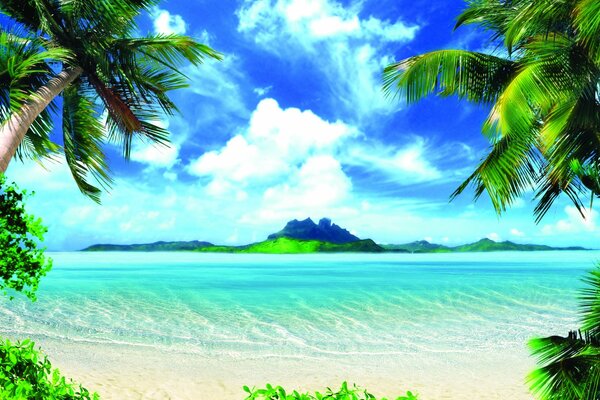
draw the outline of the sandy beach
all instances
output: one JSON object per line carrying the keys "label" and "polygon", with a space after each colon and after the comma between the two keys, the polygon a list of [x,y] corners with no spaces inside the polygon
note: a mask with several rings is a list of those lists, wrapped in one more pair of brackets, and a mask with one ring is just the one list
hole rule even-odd
{"label": "sandy beach", "polygon": [[428,353],[399,356],[341,356],[337,358],[291,358],[267,357],[252,359],[241,359],[226,356],[215,359],[196,354],[165,352],[141,346],[94,344],[82,342],[65,343],[36,337],[36,342],[41,345],[57,367],[66,375],[96,391],[106,400],[142,399],[147,400],[194,400],[198,399],[219,400],[245,399],[242,385],[261,386],[268,382],[302,390],[321,390],[328,386],[335,387],[345,380],[367,388],[375,395],[394,398],[408,390],[418,393],[421,400],[434,399],[499,399],[531,399],[524,384],[524,377],[533,364],[524,351],[492,356],[484,352],[472,354],[449,353],[436,355]]}

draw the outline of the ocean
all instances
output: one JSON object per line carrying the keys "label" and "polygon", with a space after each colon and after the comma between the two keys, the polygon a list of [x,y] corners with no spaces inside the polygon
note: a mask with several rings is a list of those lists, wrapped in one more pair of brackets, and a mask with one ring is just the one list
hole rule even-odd
{"label": "ocean", "polygon": [[[16,339],[30,337],[57,357],[64,370],[77,372],[86,366],[74,349],[115,349],[109,364],[119,363],[119,352],[140,350],[152,354],[175,354],[191,363],[220,361],[251,369],[254,361],[268,380],[266,364],[284,366],[289,362],[334,368],[345,365],[335,376],[344,379],[344,373],[376,383],[400,374],[410,390],[412,383],[425,394],[452,393],[427,389],[429,375],[435,386],[455,371],[458,381],[494,379],[498,385],[514,385],[509,393],[524,393],[524,374],[533,364],[525,344],[531,337],[561,334],[578,327],[577,290],[583,286],[581,279],[600,259],[600,252],[591,251],[446,254],[345,254],[275,255],[164,253],[50,253],[55,267],[42,282],[36,303],[21,297],[0,300],[0,336]],[[264,378],[255,371],[235,371],[236,380]],[[293,384],[293,375],[280,375],[276,376]],[[91,380],[93,370],[81,376]],[[502,395],[502,387],[490,388]]]}

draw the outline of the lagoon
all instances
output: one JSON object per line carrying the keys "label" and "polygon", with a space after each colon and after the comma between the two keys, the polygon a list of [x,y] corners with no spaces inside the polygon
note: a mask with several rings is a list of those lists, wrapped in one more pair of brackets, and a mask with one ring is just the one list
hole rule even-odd
{"label": "lagoon", "polygon": [[377,395],[396,396],[410,389],[419,393],[421,399],[531,398],[524,382],[526,373],[533,367],[525,342],[534,336],[561,334],[578,327],[576,296],[583,276],[600,258],[600,251],[553,251],[451,254],[338,254],[278,255],[169,253],[51,253],[55,267],[43,281],[35,304],[21,298],[0,301],[0,335],[13,339],[32,337],[63,372],[102,394],[102,399],[243,399],[242,385],[285,384],[289,388],[314,389],[339,385],[344,379],[365,386]]}

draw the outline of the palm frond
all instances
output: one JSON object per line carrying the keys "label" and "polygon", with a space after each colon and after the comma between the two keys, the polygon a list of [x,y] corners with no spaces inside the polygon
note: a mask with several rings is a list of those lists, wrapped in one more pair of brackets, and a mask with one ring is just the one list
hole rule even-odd
{"label": "palm frond", "polygon": [[495,210],[499,213],[503,212],[518,198],[524,193],[534,189],[539,177],[539,172],[543,165],[543,159],[537,150],[535,137],[522,137],[504,136],[494,143],[489,153],[470,176],[452,193],[451,200],[464,192],[469,186],[473,186],[475,190],[474,196],[477,200],[484,192],[488,194]]}
{"label": "palm frond", "polygon": [[93,101],[87,98],[83,86],[83,81],[68,87],[63,94],[63,132],[65,157],[74,179],[82,193],[99,203],[101,189],[93,185],[89,181],[90,176],[100,183],[101,188],[105,189],[110,186],[111,180],[107,163],[102,148],[105,133]]}
{"label": "palm frond", "polygon": [[472,0],[467,2],[467,5],[463,11],[457,18],[455,29],[467,24],[476,24],[488,31],[492,32],[493,35],[491,39],[494,40],[501,38],[507,30],[507,25],[513,17],[519,5],[520,1],[505,1],[501,2],[496,0]]}
{"label": "palm frond", "polygon": [[514,14],[507,24],[507,29],[505,33],[505,45],[510,54],[514,49],[527,45],[531,38],[539,36],[547,36],[555,34],[557,32],[566,32],[571,26],[572,0],[537,0],[535,1],[521,1]]}
{"label": "palm frond", "polygon": [[578,38],[584,45],[590,49],[592,59],[598,64],[600,63],[600,43],[598,39],[600,36],[600,2],[593,0],[580,0],[575,7],[575,26],[577,29]]}
{"label": "palm frond", "polygon": [[581,291],[580,300],[580,308],[583,319],[582,329],[588,332],[595,337],[600,338],[600,267],[597,267],[596,269],[590,272],[584,280],[586,287]]}
{"label": "palm frond", "polygon": [[386,67],[384,71],[384,82],[383,89],[387,96],[403,95],[409,103],[415,102],[431,94],[446,96],[456,95],[467,100],[480,103],[489,103],[494,101],[502,91],[505,83],[515,71],[514,62],[486,54],[459,50],[441,50],[410,58]]}
{"label": "palm frond", "polygon": [[182,63],[187,61],[195,65],[199,65],[207,58],[211,58],[222,61],[223,55],[206,45],[197,42],[193,39],[186,36],[175,34],[163,35],[165,34],[160,34],[141,38],[126,38],[115,40],[113,47],[121,52],[126,51],[138,52],[148,58],[155,60],[168,69],[177,70]]}

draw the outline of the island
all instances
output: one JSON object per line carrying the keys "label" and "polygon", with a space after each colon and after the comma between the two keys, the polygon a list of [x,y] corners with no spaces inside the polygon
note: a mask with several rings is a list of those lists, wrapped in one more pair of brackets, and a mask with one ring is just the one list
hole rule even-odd
{"label": "island", "polygon": [[323,218],[317,223],[308,218],[304,220],[293,220],[288,222],[283,229],[268,236],[267,240],[261,242],[238,246],[216,245],[206,241],[161,241],[152,243],[123,245],[115,244],[98,244],[90,246],[82,250],[89,252],[115,251],[130,252],[148,252],[189,251],[209,253],[252,253],[277,254],[332,253],[448,253],[518,251],[584,250],[589,250],[582,247],[556,247],[534,244],[520,244],[508,241],[497,242],[487,238],[482,239],[476,242],[452,247],[433,243],[423,240],[402,244],[378,244],[371,239],[361,239],[345,229],[335,224],[329,218]]}

